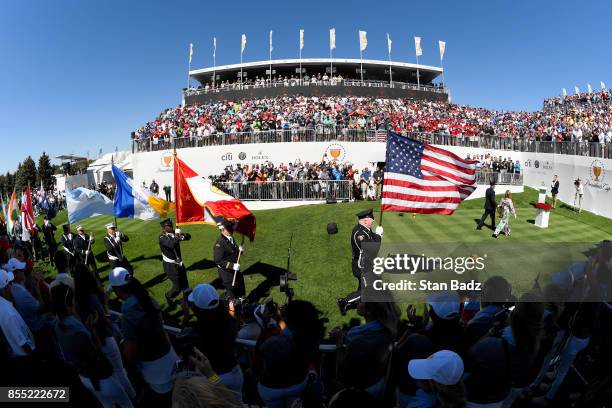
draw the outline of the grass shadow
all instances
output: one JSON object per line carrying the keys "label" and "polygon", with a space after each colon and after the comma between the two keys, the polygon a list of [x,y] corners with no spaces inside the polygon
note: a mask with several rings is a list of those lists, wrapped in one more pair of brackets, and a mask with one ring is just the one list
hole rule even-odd
{"label": "grass shadow", "polygon": [[196,262],[187,267],[187,271],[198,270],[209,269],[216,268],[216,264],[211,260],[207,259],[203,259],[201,260]]}
{"label": "grass shadow", "polygon": [[530,219],[526,220],[527,223],[535,225],[535,220],[533,219]]}
{"label": "grass shadow", "polygon": [[286,272],[286,269],[258,261],[244,271],[244,275],[249,275],[258,274],[263,276],[266,278],[247,295],[247,299],[250,303],[254,303],[258,302],[262,299],[269,297],[271,288],[280,284],[280,276]]}

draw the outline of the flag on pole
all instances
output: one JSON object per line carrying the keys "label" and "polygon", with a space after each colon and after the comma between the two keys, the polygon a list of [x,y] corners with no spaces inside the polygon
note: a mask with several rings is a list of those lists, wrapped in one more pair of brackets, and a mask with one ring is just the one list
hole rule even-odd
{"label": "flag on pole", "polygon": [[443,41],[439,40],[440,60],[441,59],[442,61],[444,56],[445,50],[445,46],[447,44]]}
{"label": "flag on pole", "polygon": [[17,199],[15,191],[13,191],[9,202],[7,213],[7,231],[12,237],[14,226],[18,219],[17,203]]}
{"label": "flag on pole", "polygon": [[300,50],[302,50],[304,46],[304,30],[302,29],[300,29]]}
{"label": "flag on pole", "polygon": [[392,44],[392,40],[391,40],[389,35],[387,32],[387,40],[388,52],[389,56],[391,54]]}
{"label": "flag on pole", "polygon": [[367,32],[363,31],[360,30],[359,33],[360,51],[364,51],[366,48],[368,43],[367,40]]}
{"label": "flag on pole", "polygon": [[114,216],[113,205],[113,201],[99,192],[81,187],[78,188],[73,190],[66,188],[66,202],[67,206],[69,223],[71,223],[91,217],[102,215]]}
{"label": "flag on pole", "polygon": [[476,161],[466,160],[446,150],[439,148],[390,132],[387,141],[386,159],[387,167],[384,176],[381,210],[414,213],[443,214],[449,215],[453,214],[459,204],[471,194],[476,188]]}
{"label": "flag on pole", "polygon": [[216,57],[216,50],[217,44],[216,37],[213,37],[213,57]]}
{"label": "flag on pole", "polygon": [[579,87],[577,86],[574,87],[575,93],[577,96],[580,92]]}
{"label": "flag on pole", "polygon": [[246,45],[246,34],[242,34],[241,41],[241,55],[245,49]]}
{"label": "flag on pole", "polygon": [[193,53],[193,43],[190,43],[189,52],[189,62],[191,65]]}
{"label": "flag on pole", "polygon": [[421,41],[421,37],[416,37],[416,36],[414,37],[416,54],[417,57],[422,55]]}
{"label": "flag on pole", "polygon": [[153,195],[150,191],[138,185],[115,165],[113,163],[112,168],[112,173],[116,183],[116,190],[113,203],[115,216],[121,218],[135,218],[143,220],[155,219],[160,217],[166,217],[168,212],[175,208],[173,204]]}
{"label": "flag on pole", "polygon": [[592,93],[592,88],[590,84],[587,84],[587,87],[588,93]]}
{"label": "flag on pole", "polygon": [[34,232],[34,218],[35,220],[33,209],[31,197],[31,193],[29,184],[28,184],[25,191],[22,195],[21,208],[23,220],[24,227],[26,227],[31,234],[35,233]]}
{"label": "flag on pole", "polygon": [[335,28],[331,28],[329,32],[330,38],[330,50],[334,50],[336,47],[336,37]]}
{"label": "flag on pole", "polygon": [[273,49],[273,32],[274,31],[270,30],[269,35],[269,52],[272,53]]}
{"label": "flag on pole", "polygon": [[600,84],[601,90],[605,90],[606,88],[606,86],[604,82],[602,81],[600,81]]}
{"label": "flag on pole", "polygon": [[248,237],[251,241],[255,238],[256,222],[255,217],[244,205],[241,201],[225,193],[213,185],[209,179],[203,178],[188,166],[174,154],[174,178],[176,202],[176,225],[196,223],[216,225],[218,218],[222,217],[229,220],[237,221],[236,231]]}
{"label": "flag on pole", "polygon": [[566,88],[562,88],[562,93],[564,97],[567,97],[567,92]]}
{"label": "flag on pole", "polygon": [[7,217],[7,212],[8,210],[5,202],[4,201],[2,196],[0,194],[0,200],[1,208],[0,219],[1,223],[5,224],[6,226],[8,215]]}

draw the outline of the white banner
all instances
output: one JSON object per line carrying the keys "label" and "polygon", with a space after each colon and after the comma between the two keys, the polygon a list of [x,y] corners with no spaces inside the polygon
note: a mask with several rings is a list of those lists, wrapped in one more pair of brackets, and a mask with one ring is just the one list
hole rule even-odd
{"label": "white banner", "polygon": [[415,44],[415,48],[416,54],[417,57],[422,55],[421,41],[421,37],[414,37]]}

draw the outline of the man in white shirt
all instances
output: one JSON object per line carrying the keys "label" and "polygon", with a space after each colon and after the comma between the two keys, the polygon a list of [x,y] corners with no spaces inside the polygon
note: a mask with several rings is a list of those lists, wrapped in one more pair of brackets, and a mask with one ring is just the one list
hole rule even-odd
{"label": "man in white shirt", "polygon": [[11,288],[14,277],[12,273],[0,269],[0,328],[9,348],[8,352],[14,357],[21,357],[30,355],[35,350],[35,344],[33,336],[27,325],[21,316],[14,307],[11,301],[12,297]]}

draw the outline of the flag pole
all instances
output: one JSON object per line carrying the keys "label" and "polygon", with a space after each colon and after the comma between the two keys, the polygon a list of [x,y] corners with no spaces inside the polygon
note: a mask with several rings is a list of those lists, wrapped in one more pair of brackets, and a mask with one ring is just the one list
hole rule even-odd
{"label": "flag pole", "polygon": [[302,32],[300,29],[299,48],[299,77],[300,85],[302,85],[302,42]]}
{"label": "flag pole", "polygon": [[192,49],[192,45],[190,42],[190,48],[188,64],[187,87],[188,91],[190,87],[190,75],[191,67]]}
{"label": "flag pole", "polygon": [[213,61],[213,90],[215,89],[216,85],[216,37],[214,37],[214,42]]}
{"label": "flag pole", "polygon": [[270,85],[272,82],[272,31],[270,31],[269,44],[269,71]]}
{"label": "flag pole", "polygon": [[391,53],[391,49],[390,38],[387,32],[388,49],[389,65],[390,89],[391,88],[393,87],[392,80],[392,70]]}
{"label": "flag pole", "polygon": [[[114,224],[116,228],[116,231],[118,228],[116,214],[113,208],[114,222]],[[113,202],[115,200],[115,196],[117,192],[117,183],[115,179],[115,190],[113,198]],[[111,155],[111,165],[114,166],[114,155]]]}
{"label": "flag pole", "polygon": [[[235,285],[236,280],[238,271],[235,270],[234,273],[232,283],[232,287],[236,286]],[[236,263],[240,264],[240,258],[242,254],[242,251],[239,251],[239,255],[238,255]],[[243,246],[244,242],[244,234],[241,234],[241,242],[240,246]]]}
{"label": "flag pole", "polygon": [[420,77],[419,62],[418,51],[416,55],[417,67],[417,84],[419,90],[420,88]]}

